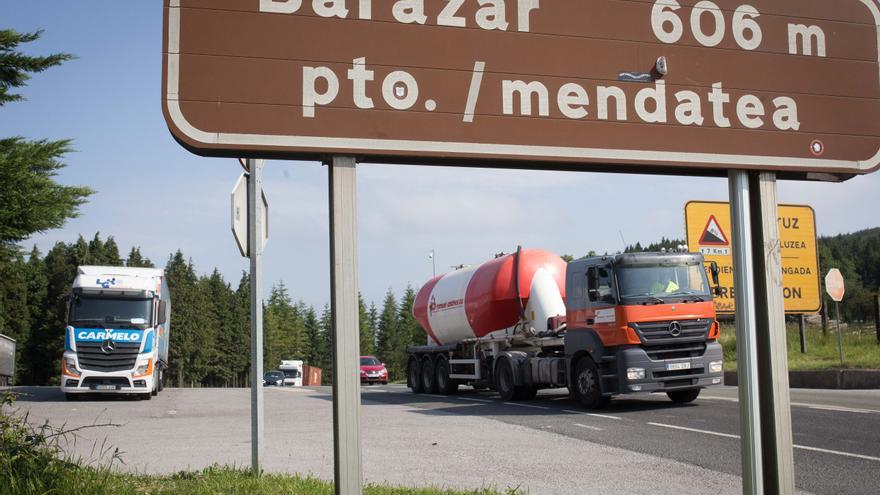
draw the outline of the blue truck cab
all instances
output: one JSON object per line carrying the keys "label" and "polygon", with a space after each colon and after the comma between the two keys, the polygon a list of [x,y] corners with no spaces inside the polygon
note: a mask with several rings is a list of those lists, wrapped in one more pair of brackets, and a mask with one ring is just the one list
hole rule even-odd
{"label": "blue truck cab", "polygon": [[162,269],[146,268],[98,266],[79,266],[69,299],[62,362],[61,388],[68,400],[75,400],[83,394],[136,394],[143,399],[149,399],[163,389],[164,375],[168,365],[171,305],[169,288]]}

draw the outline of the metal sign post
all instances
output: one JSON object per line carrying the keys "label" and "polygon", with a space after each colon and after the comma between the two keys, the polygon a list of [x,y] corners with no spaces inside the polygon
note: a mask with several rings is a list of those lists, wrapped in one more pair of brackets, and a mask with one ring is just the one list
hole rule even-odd
{"label": "metal sign post", "polygon": [[754,288],[754,275],[752,253],[750,248],[752,244],[752,227],[750,221],[750,190],[747,171],[731,170],[729,174],[729,181],[733,246],[732,244],[735,280],[737,360],[738,364],[738,383],[741,424],[741,452],[743,493],[747,495],[764,494],[763,477],[762,454],[760,439],[760,420],[758,402],[758,377],[756,339],[756,318]]}
{"label": "metal sign post", "polygon": [[329,164],[330,255],[331,259],[331,299],[333,354],[333,405],[335,493],[339,495],[360,495],[362,491],[361,438],[360,430],[359,329],[357,268],[357,233],[356,162],[353,157],[334,156]]}
{"label": "metal sign post", "polygon": [[251,331],[251,440],[252,446],[252,470],[256,474],[260,475],[263,455],[264,419],[262,376],[263,372],[263,316],[261,283],[262,275],[262,259],[264,226],[262,183],[263,160],[248,159],[247,164],[250,172],[247,183],[248,251],[250,259]]}
{"label": "metal sign post", "polygon": [[786,336],[780,229],[786,227],[777,221],[778,215],[776,176],[773,172],[750,172],[749,177],[751,195],[752,253],[756,277],[754,293],[756,314],[756,332],[759,405],[761,422],[760,433],[763,457],[764,488],[770,493],[794,494],[795,486]]}

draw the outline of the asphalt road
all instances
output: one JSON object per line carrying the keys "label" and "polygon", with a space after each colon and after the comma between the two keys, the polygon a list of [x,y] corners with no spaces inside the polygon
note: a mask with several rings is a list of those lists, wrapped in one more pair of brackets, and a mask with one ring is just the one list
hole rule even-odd
{"label": "asphalt road", "polygon": [[[562,391],[542,391],[536,400],[522,403],[503,402],[492,393],[464,389],[455,396],[414,395],[401,385],[363,387],[363,428],[364,474],[367,481],[411,485],[436,485],[462,488],[495,487],[521,487],[532,493],[574,493],[586,490],[610,493],[740,493],[740,469],[736,388],[715,388],[704,392],[694,405],[675,406],[662,395],[616,399],[609,408],[598,412],[585,412]],[[109,447],[121,449],[124,462],[116,467],[143,472],[170,472],[219,464],[249,466],[249,392],[245,389],[169,389],[149,402],[120,399],[69,402],[54,388],[20,388],[19,408],[35,422],[48,421],[73,427],[96,423],[113,423],[120,426],[91,428],[78,431],[71,450],[91,462],[107,462]],[[792,391],[797,488],[819,494],[852,494],[875,493],[880,454],[880,391]],[[313,389],[266,389],[266,470],[307,473],[332,480],[331,390],[321,387]]]}
{"label": "asphalt road", "polygon": [[[564,390],[542,391],[536,400],[527,402],[503,402],[490,392],[481,393],[465,390],[453,397],[407,394],[405,389],[365,390],[364,396],[369,399],[391,404],[403,404],[435,411],[446,411],[461,415],[477,415],[529,428],[547,430],[569,437],[679,461],[711,470],[740,476],[741,472],[739,436],[739,407],[736,387],[723,387],[705,390],[694,404],[674,405],[664,395],[640,395],[615,399],[607,409],[590,413],[582,410],[568,398]],[[796,484],[799,489],[819,494],[858,494],[877,493],[878,470],[880,466],[880,391],[793,390],[791,395]]]}

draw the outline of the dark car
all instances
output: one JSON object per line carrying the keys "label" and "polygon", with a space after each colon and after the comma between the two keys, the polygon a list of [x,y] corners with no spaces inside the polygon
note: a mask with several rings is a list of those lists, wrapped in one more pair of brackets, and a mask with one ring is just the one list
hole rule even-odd
{"label": "dark car", "polygon": [[373,356],[360,356],[360,380],[362,384],[367,383],[376,383],[387,384],[388,378],[387,370],[384,363],[383,363]]}
{"label": "dark car", "polygon": [[263,377],[263,385],[268,386],[283,386],[284,374],[280,371],[274,370],[265,373]]}

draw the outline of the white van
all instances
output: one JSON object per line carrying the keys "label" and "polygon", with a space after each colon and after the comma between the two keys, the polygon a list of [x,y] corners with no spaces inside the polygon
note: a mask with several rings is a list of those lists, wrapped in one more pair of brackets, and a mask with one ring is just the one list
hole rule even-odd
{"label": "white van", "polygon": [[292,386],[301,387],[303,379],[303,360],[282,360],[278,368],[284,375],[283,386]]}

